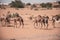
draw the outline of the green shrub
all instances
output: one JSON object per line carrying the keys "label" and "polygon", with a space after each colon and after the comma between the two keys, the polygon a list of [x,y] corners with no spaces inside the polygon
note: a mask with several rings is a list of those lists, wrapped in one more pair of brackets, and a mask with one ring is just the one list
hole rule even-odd
{"label": "green shrub", "polygon": [[24,8],[24,3],[21,2],[21,0],[19,1],[13,1],[8,5],[11,5],[11,7],[22,8]]}

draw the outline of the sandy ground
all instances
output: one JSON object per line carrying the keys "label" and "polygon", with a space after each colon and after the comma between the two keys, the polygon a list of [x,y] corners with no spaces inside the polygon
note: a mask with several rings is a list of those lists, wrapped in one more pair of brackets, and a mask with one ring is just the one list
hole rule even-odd
{"label": "sandy ground", "polygon": [[[17,10],[13,8],[6,8],[8,9],[3,10],[5,9],[0,9],[0,14],[7,14],[8,10],[9,11],[12,13],[16,13],[16,12],[20,14],[20,16],[22,16],[24,20],[24,24],[25,23],[23,30],[20,26],[20,28],[8,27],[4,27],[0,26],[0,38],[4,38],[2,39],[6,40],[4,39],[8,40],[12,39],[21,40],[60,40],[60,31],[59,33],[60,29],[60,24],[58,23],[56,23],[56,27],[58,28],[53,28],[51,21],[49,23],[49,29],[47,30],[43,28],[44,29],[37,28],[39,29],[35,29],[32,21],[30,20],[29,19],[30,16],[35,15],[33,16],[41,15],[42,15],[42,16],[46,14],[47,15],[48,15],[51,19],[52,15],[60,14],[60,9],[55,10],[57,9],[47,10],[41,10],[39,9],[38,11],[32,10],[26,8]],[[0,25],[1,25],[1,24],[0,23]],[[18,25],[18,27],[19,27],[19,26]]]}

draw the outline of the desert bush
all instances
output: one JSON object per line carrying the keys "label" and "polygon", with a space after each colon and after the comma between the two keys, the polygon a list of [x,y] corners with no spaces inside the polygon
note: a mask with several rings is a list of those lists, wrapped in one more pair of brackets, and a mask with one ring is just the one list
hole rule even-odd
{"label": "desert bush", "polygon": [[31,5],[31,3],[27,3],[26,5]]}
{"label": "desert bush", "polygon": [[21,0],[19,1],[13,1],[8,5],[11,5],[11,7],[20,8],[24,8],[24,4]]}
{"label": "desert bush", "polygon": [[46,4],[45,3],[41,3],[40,5],[42,8],[46,8]]}
{"label": "desert bush", "polygon": [[43,8],[52,9],[52,4],[50,3],[42,3],[39,5]]}
{"label": "desert bush", "polygon": [[58,1],[59,6],[60,5],[60,1]]}
{"label": "desert bush", "polygon": [[50,3],[46,3],[46,8],[48,9],[52,9],[52,4]]}

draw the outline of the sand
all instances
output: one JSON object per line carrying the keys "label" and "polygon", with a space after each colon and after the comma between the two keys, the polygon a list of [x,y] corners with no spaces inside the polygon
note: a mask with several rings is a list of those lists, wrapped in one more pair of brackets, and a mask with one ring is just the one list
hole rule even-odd
{"label": "sand", "polygon": [[49,25],[48,30],[47,30],[43,28],[44,29],[37,28],[39,29],[35,29],[32,21],[30,20],[29,19],[30,16],[35,15],[33,16],[41,15],[42,15],[42,16],[46,14],[47,15],[48,15],[51,19],[52,15],[60,14],[60,9],[53,8],[52,10],[43,10],[39,9],[38,11],[34,10],[31,10],[27,8],[22,9],[24,8],[17,10],[13,8],[8,8],[4,9],[0,9],[0,14],[2,15],[3,14],[7,15],[7,12],[10,11],[12,13],[17,13],[15,12],[19,13],[20,17],[21,15],[24,20],[24,24],[25,23],[23,30],[22,27],[19,27],[19,24],[18,26],[19,28],[9,27],[4,27],[0,26],[0,37],[4,39],[5,40],[6,39],[7,40],[11,39],[22,40],[60,40],[60,34],[59,30],[60,32],[60,27],[59,23],[56,23],[56,27],[58,28],[53,28],[52,22],[50,21],[49,20]]}

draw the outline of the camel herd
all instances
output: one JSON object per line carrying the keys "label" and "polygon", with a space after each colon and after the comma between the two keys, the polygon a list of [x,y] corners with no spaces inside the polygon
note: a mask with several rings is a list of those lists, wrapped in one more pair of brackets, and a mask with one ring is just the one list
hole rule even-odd
{"label": "camel herd", "polygon": [[[49,22],[50,21],[52,21],[52,24],[54,28],[56,27],[55,24],[56,22],[60,23],[60,15],[56,15],[52,16],[52,19],[50,20],[49,16],[46,15],[44,16],[39,15],[35,17],[29,17],[30,20],[33,20],[34,26],[35,29],[37,25],[38,26],[42,28],[43,26],[47,26],[46,27],[48,30]],[[10,22],[13,21],[16,28],[17,28],[17,22],[19,22],[19,25],[23,27],[22,28],[24,27],[25,23],[24,24],[24,19],[17,13],[10,14],[10,12],[8,12],[8,13],[5,17],[3,13],[3,18],[1,15],[0,17],[0,22],[1,24],[5,23],[5,27],[6,26],[12,23]]]}
{"label": "camel herd", "polygon": [[42,28],[43,26],[47,28],[48,28],[49,24],[49,21],[52,21],[53,28],[56,28],[55,24],[56,25],[55,23],[60,23],[60,13],[59,15],[55,15],[51,17],[53,18],[49,18],[49,16],[45,15],[43,16],[39,15],[35,17],[29,17],[31,18],[29,19],[34,21],[34,27],[35,29],[37,25],[38,26]]}
{"label": "camel herd", "polygon": [[[16,25],[15,27],[17,27],[17,23],[18,21],[21,27],[22,24],[23,26],[22,27],[23,29],[24,23],[23,19],[18,13],[10,14],[10,12],[7,12],[9,13],[5,16],[4,17],[4,13],[2,17],[0,17],[0,23],[5,22],[6,27],[7,25],[12,23],[10,22],[13,21],[14,21],[14,25]],[[9,26],[10,26],[10,25],[9,25]]]}

